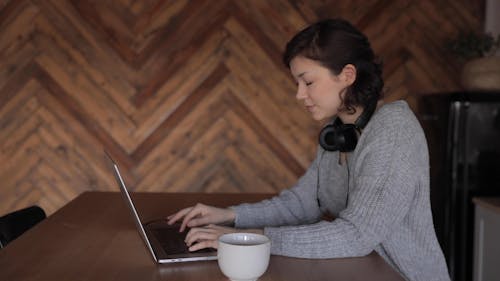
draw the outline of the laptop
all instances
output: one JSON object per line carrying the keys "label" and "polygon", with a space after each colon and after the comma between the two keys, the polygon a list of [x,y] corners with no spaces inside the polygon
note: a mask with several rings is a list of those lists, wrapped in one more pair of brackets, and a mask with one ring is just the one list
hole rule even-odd
{"label": "laptop", "polygon": [[198,251],[190,252],[184,241],[187,231],[179,233],[180,224],[169,225],[164,219],[146,223],[142,223],[125,184],[117,165],[109,155],[108,156],[113,163],[115,177],[120,189],[123,198],[128,208],[135,223],[140,236],[155,262],[159,264],[168,263],[196,261],[213,260],[217,260],[217,253],[215,249],[203,249]]}

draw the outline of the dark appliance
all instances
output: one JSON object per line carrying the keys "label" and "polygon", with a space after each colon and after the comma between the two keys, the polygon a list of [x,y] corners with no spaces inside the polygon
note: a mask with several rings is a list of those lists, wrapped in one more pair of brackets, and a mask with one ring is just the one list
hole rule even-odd
{"label": "dark appliance", "polygon": [[472,202],[472,198],[476,196],[500,196],[500,92],[460,92],[425,96],[419,99],[418,104],[417,114],[427,137],[430,155],[431,191],[431,200],[434,223],[438,239],[444,252],[452,280],[458,281],[472,280],[474,211]]}

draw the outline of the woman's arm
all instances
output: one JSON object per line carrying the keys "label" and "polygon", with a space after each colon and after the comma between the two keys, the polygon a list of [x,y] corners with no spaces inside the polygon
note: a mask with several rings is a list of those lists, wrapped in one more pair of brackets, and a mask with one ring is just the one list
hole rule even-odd
{"label": "woman's arm", "polygon": [[397,113],[390,113],[389,117],[380,119],[371,125],[371,129],[364,132],[364,136],[350,161],[350,188],[347,208],[340,212],[337,218],[333,222],[321,221],[310,225],[278,227],[265,227],[265,234],[271,238],[272,254],[309,258],[326,258],[362,256],[368,254],[395,233],[401,234],[403,221],[408,215],[410,208],[422,210],[426,207],[424,200],[417,203],[413,200],[421,192],[428,192],[428,165],[427,148],[425,138],[416,120],[409,121]]}
{"label": "woman's arm", "polygon": [[231,207],[236,213],[235,226],[238,228],[261,228],[266,226],[296,225],[317,222],[321,216],[321,212],[319,206],[317,198],[318,178],[318,165],[323,150],[319,149],[316,158],[305,173],[292,188],[282,191],[279,195],[267,200],[251,204],[243,204]]}
{"label": "woman's arm", "polygon": [[338,218],[331,222],[323,221],[314,224],[298,226],[278,227],[268,227],[264,229],[265,234],[272,240],[272,254],[306,258],[327,258],[363,256],[369,254],[379,244],[391,234],[392,230],[399,225],[407,213],[414,193],[417,176],[411,172],[413,166],[412,162],[404,152],[394,149],[392,154],[386,155],[389,166],[378,165],[383,161],[366,160],[364,164],[374,167],[378,166],[381,170],[374,174],[372,168],[364,167],[366,174],[358,176],[355,180],[355,189],[350,193],[348,207],[340,213]]}

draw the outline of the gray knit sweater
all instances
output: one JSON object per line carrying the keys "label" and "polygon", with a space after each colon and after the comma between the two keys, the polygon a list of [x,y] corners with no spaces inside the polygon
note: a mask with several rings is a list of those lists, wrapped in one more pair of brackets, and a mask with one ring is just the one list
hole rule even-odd
{"label": "gray knit sweater", "polygon": [[[233,207],[237,214],[235,224],[239,228],[264,228],[264,232],[271,240],[271,254],[304,258],[331,258],[364,256],[375,251],[403,276],[409,280],[450,280],[445,260],[435,235],[431,213],[429,189],[429,165],[427,144],[422,128],[405,101],[398,101],[383,105],[373,116],[363,131],[355,150],[347,155],[347,163],[339,164],[339,153],[326,151],[319,147],[316,158],[306,172],[292,188],[282,191],[279,196],[258,203],[241,205]],[[332,221],[320,220],[324,213],[329,213],[337,218]]]}

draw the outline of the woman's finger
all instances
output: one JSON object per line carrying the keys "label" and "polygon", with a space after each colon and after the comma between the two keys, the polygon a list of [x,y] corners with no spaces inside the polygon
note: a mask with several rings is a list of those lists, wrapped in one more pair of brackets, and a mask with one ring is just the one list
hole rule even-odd
{"label": "woman's finger", "polygon": [[169,226],[170,225],[173,224],[183,217],[192,210],[193,207],[187,207],[189,208],[185,208],[179,211],[178,212],[167,217]]}
{"label": "woman's finger", "polygon": [[206,248],[213,248],[217,249],[218,247],[218,241],[216,240],[204,240],[206,241],[201,241],[197,243],[190,247],[189,246],[189,251],[195,251]]}
{"label": "woman's finger", "polygon": [[222,235],[228,233],[233,233],[238,231],[237,229],[229,227],[225,227],[212,224],[202,228],[192,228],[188,233],[185,240],[186,244],[190,246],[195,242],[205,240],[217,240]]}
{"label": "woman's finger", "polygon": [[195,220],[191,222],[195,217],[199,216],[203,216],[203,214],[205,206],[202,204],[198,203],[198,204],[191,208],[188,213],[184,216],[184,218],[182,222],[180,231],[183,232],[189,222],[189,227],[193,227],[201,225],[200,221],[199,220]]}
{"label": "woman's finger", "polygon": [[203,227],[201,228],[193,228],[189,231],[187,235],[186,234],[185,242],[189,245],[197,241],[213,239],[215,240],[216,239],[222,234],[219,230],[210,228],[208,227]]}
{"label": "woman's finger", "polygon": [[193,233],[190,237],[186,237],[186,243],[188,246],[192,246],[193,244],[198,243],[202,241],[213,240],[217,240],[220,235],[218,232],[209,230],[203,231],[204,230]]}
{"label": "woman's finger", "polygon": [[211,224],[210,224],[203,227],[201,227],[191,228],[189,232],[187,233],[186,238],[186,239],[195,234],[198,232],[203,232],[201,231],[213,233],[216,232],[217,232],[221,234],[236,232],[236,230],[235,228],[227,227]]}

